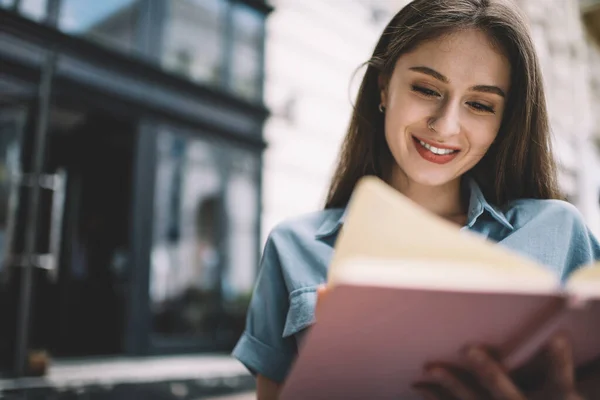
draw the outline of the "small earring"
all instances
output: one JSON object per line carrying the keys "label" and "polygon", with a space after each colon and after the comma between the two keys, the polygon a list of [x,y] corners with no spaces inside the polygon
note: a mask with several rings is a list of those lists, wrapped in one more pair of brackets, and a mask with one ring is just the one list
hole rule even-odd
{"label": "small earring", "polygon": [[384,113],[385,109],[385,108],[381,102],[378,107],[378,108],[380,112],[380,113]]}

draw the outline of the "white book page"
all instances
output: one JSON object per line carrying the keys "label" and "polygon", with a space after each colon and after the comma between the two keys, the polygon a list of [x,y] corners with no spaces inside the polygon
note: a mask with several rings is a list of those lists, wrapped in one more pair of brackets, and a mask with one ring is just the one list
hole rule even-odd
{"label": "white book page", "polygon": [[487,272],[494,268],[518,276],[520,280],[546,282],[548,278],[555,279],[553,274],[547,268],[489,242],[483,238],[467,231],[460,231],[459,227],[448,222],[426,211],[377,178],[364,178],[358,183],[350,202],[347,216],[337,241],[334,254],[329,271],[329,282],[334,283],[345,274],[343,265],[347,260],[364,259],[371,259],[399,261],[417,260],[429,263],[444,262],[451,268],[464,264],[485,266]]}
{"label": "white book page", "polygon": [[485,264],[463,262],[462,263],[413,259],[385,260],[373,258],[357,258],[348,261],[338,267],[343,271],[332,285],[343,284],[435,290],[474,292],[517,293],[540,294],[555,294],[560,291],[559,284],[552,274],[541,274],[534,279],[523,279],[522,274],[516,274],[506,270]]}

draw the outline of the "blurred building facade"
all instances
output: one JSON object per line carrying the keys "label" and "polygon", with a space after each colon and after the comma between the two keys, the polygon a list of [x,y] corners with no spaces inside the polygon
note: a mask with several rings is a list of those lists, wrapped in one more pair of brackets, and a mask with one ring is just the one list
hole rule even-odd
{"label": "blurred building facade", "polygon": [[[273,8],[261,0],[0,0],[0,250],[0,315],[0,375],[32,374],[32,355],[49,353],[53,358],[165,354],[230,350],[244,327],[246,306],[254,281],[259,254],[262,155],[264,147],[263,124],[268,112],[263,103],[265,21]],[[39,221],[32,230],[31,219]]]}
{"label": "blurred building facade", "polygon": [[[370,56],[379,36],[390,19],[409,0],[365,0],[349,2],[326,0],[315,2],[301,2],[294,0],[272,1],[277,10],[268,21],[265,100],[272,112],[264,131],[268,146],[265,154],[264,185],[263,242],[274,225],[285,218],[322,208],[343,135],[347,128],[356,90],[365,68],[358,69]],[[557,159],[560,165],[560,184],[568,199],[580,209],[591,228],[600,236],[600,85],[600,57],[597,43],[600,36],[600,2],[595,0],[516,0],[529,19],[542,65]]]}

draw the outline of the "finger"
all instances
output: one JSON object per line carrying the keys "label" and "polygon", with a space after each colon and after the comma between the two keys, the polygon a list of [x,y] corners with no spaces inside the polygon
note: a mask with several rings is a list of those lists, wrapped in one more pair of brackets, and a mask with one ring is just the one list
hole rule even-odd
{"label": "finger", "polygon": [[328,288],[324,285],[320,285],[317,289],[317,306],[323,302],[323,301],[326,297],[328,293]]}
{"label": "finger", "polygon": [[491,394],[493,399],[498,400],[526,400],[524,395],[518,389],[507,375],[499,363],[480,347],[475,346],[468,349],[466,353],[466,361],[469,367],[477,377],[485,388]]}
{"label": "finger", "polygon": [[438,384],[453,396],[456,398],[463,400],[476,400],[481,399],[480,393],[473,387],[468,385],[454,373],[450,370],[442,367],[433,367],[427,371],[428,377]]}
{"label": "finger", "polygon": [[558,335],[551,340],[547,349],[547,353],[550,360],[548,373],[551,382],[555,385],[555,389],[559,392],[566,395],[575,391],[575,386],[574,365],[571,345],[568,339],[563,335]]}
{"label": "finger", "polygon": [[322,304],[328,293],[328,290],[326,285],[322,284],[317,287],[317,297],[315,315],[318,319],[318,312],[319,308]]}
{"label": "finger", "polygon": [[317,292],[318,298],[323,298],[321,297],[326,296],[327,292],[327,286],[324,284],[322,284],[317,287]]}

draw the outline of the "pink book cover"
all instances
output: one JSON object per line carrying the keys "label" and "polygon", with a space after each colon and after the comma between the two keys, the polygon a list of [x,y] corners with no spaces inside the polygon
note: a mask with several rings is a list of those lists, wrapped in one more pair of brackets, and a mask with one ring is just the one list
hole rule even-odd
{"label": "pink book cover", "polygon": [[559,330],[565,331],[572,338],[577,365],[584,365],[600,356],[600,303],[592,301],[575,305],[558,293],[495,292],[383,287],[340,284],[330,294],[319,313],[319,320],[307,334],[281,394],[282,400],[327,399],[417,399],[422,398],[412,390],[412,384],[422,378],[423,367],[428,363],[438,361],[460,364],[459,352],[465,345],[473,343],[487,344],[500,350],[504,357],[512,358],[512,368],[516,368],[535,353],[551,334]]}

